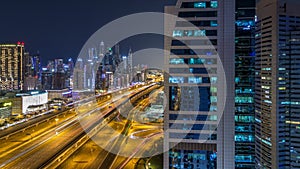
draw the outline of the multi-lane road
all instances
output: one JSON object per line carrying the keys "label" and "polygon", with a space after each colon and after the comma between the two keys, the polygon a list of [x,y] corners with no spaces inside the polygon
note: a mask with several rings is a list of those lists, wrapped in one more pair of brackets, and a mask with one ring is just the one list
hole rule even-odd
{"label": "multi-lane road", "polygon": [[[129,112],[127,117],[115,117],[108,125],[103,128],[84,145],[80,148],[57,168],[63,169],[74,168],[87,168],[85,169],[94,168],[106,169],[113,168],[111,169],[120,168],[135,168],[132,162],[140,158],[146,158],[161,153],[162,147],[162,139],[163,133],[161,124],[142,124],[139,118],[139,115],[143,109],[151,103],[149,97],[136,101],[135,105]],[[153,98],[162,90],[160,89],[151,94]]]}
{"label": "multi-lane road", "polygon": [[[149,93],[156,87],[150,86],[145,86],[133,90],[116,95],[114,95],[113,99],[103,103],[100,105],[93,99],[77,107],[76,112],[71,110],[65,112],[58,115],[36,123],[22,130],[18,130],[8,137],[3,136],[0,140],[0,168],[36,168],[45,167],[58,157],[61,154],[68,150],[71,145],[76,144],[76,147],[82,137],[93,131],[94,127],[100,129],[95,136],[91,135],[93,141],[97,142],[97,140],[108,147],[119,147],[117,154],[121,151],[123,151],[121,147],[126,147],[124,144],[125,140],[121,139],[122,135],[128,136],[136,134],[138,127],[132,129],[134,118],[136,114],[136,109],[140,109],[141,104],[137,104],[128,114],[129,120],[122,116],[118,110],[128,102],[128,98],[143,92],[147,89]],[[112,158],[107,157],[112,153],[107,153],[96,144],[89,141],[82,147],[91,146],[88,150],[92,153],[90,156],[85,157],[87,153],[79,153],[81,155],[75,159],[75,162],[82,164],[88,159],[94,158],[94,161],[98,161],[99,156],[103,157],[103,154],[107,154],[104,157],[104,162],[100,164],[93,162],[92,165],[94,165],[98,168],[103,168],[106,163],[111,163],[110,168],[119,161],[127,162],[128,158],[121,158],[118,156],[113,155]],[[141,134],[142,130],[147,131],[145,135],[146,136],[150,135],[150,130],[141,129],[141,131],[137,134]],[[161,133],[157,126],[151,133]],[[138,153],[137,151],[129,148],[124,148],[131,152]],[[67,163],[72,156],[74,161],[74,154],[65,160]],[[117,136],[107,140],[107,135],[112,136]],[[66,163],[64,163],[59,166],[63,168]],[[109,127],[112,131],[107,130],[105,127]],[[107,148],[106,151],[112,151],[111,149]],[[145,100],[139,102],[144,104]],[[141,128],[146,127],[141,124]],[[142,95],[137,97],[144,97]],[[76,150],[75,155],[78,154]],[[148,143],[152,141],[147,141]]]}

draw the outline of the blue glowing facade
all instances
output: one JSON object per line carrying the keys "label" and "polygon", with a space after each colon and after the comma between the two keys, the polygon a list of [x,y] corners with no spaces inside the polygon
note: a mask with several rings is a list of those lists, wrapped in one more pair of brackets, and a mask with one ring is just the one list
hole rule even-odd
{"label": "blue glowing facade", "polygon": [[228,83],[227,94],[228,97],[224,111],[221,108],[221,94],[224,89],[220,82],[218,65],[222,63],[226,64],[225,72],[227,81],[234,81],[234,11],[232,11],[234,4],[233,0],[220,1],[214,0],[197,1],[185,0],[178,0],[177,5],[175,6],[166,7],[166,12],[188,20],[189,22],[178,19],[172,23],[168,19],[165,23],[165,30],[170,37],[165,37],[165,50],[169,51],[165,58],[165,62],[168,74],[165,75],[165,94],[168,99],[164,117],[165,141],[163,146],[170,151],[164,154],[164,168],[176,169],[187,168],[215,169],[234,168],[234,96],[234,83]]}
{"label": "blue glowing facade", "polygon": [[255,115],[254,106],[255,76],[255,0],[236,0],[236,23],[235,21],[236,28],[235,47],[236,45],[235,58],[235,126],[235,169],[254,169],[255,149],[255,140],[254,113]]}

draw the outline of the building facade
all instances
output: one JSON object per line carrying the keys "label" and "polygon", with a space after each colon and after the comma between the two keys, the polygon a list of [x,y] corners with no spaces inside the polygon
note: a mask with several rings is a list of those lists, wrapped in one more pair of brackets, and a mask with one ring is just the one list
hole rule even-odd
{"label": "building facade", "polygon": [[30,55],[27,51],[24,55],[23,63],[24,73],[24,85],[23,90],[28,90],[26,91],[33,90],[37,90],[41,89],[41,83],[40,85],[41,79],[41,67],[40,58],[39,54],[34,55]]}
{"label": "building facade", "polygon": [[276,168],[281,169],[300,168],[300,138],[299,131],[300,118],[299,113],[300,107],[299,96],[300,90],[299,86],[300,74],[300,55],[299,51],[300,47],[300,28],[300,2],[297,0],[261,0],[257,2],[257,19],[256,26],[257,28],[255,37],[256,41],[256,61],[255,94],[255,129],[256,157],[255,162],[257,168],[271,169]]}
{"label": "building facade", "polygon": [[[165,8],[165,12],[187,20],[165,18],[165,34],[170,37],[165,37],[165,62],[167,75],[165,73],[165,93],[168,101],[166,105],[164,119],[164,150],[170,150],[164,153],[164,168],[176,169],[183,168],[192,168],[211,169],[218,168],[222,169],[227,168],[234,168],[234,58],[234,13],[235,1],[231,0],[222,1],[210,0],[203,1],[189,0],[178,0],[176,6],[170,6]],[[224,71],[226,78],[227,84],[226,88],[218,83],[224,81],[221,76],[222,70],[217,66],[224,64]],[[222,108],[222,102],[223,92],[227,94],[224,110]]]}
{"label": "building facade", "polygon": [[22,90],[23,88],[23,77],[24,79],[23,71],[23,67],[24,47],[24,43],[19,42],[16,44],[0,44],[0,85],[1,90]]}
{"label": "building facade", "polygon": [[235,166],[236,169],[254,169],[255,149],[255,143],[254,110],[255,66],[255,4],[256,0],[236,0],[236,17],[235,56]]}

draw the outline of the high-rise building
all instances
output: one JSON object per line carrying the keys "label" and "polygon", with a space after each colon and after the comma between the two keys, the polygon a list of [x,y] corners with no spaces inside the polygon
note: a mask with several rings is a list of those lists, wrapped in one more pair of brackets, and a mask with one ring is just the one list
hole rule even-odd
{"label": "high-rise building", "polygon": [[[165,8],[165,12],[185,19],[191,22],[194,26],[189,25],[189,23],[180,19],[171,19],[165,18],[165,34],[170,37],[165,37],[165,48],[166,54],[165,58],[166,70],[169,74],[165,74],[165,94],[168,99],[164,117],[164,128],[165,134],[164,149],[170,149],[164,155],[164,168],[177,169],[181,168],[222,169],[230,169],[234,168],[234,50],[234,16],[235,0],[222,0],[224,1],[210,0],[201,1],[195,0],[178,0],[176,6],[170,6]],[[224,81],[221,71],[217,65],[223,64],[227,83],[227,88],[221,85]],[[222,102],[223,92],[227,93],[226,101],[224,111],[222,108]]]}
{"label": "high-rise building", "polygon": [[64,66],[63,59],[55,59],[54,62],[54,72],[64,72]]}
{"label": "high-rise building", "polygon": [[114,47],[114,55],[117,66],[121,61],[120,60],[120,45],[118,44],[117,43]]}
{"label": "high-rise building", "polygon": [[83,59],[79,57],[77,60],[76,64],[74,68],[73,79],[73,84],[72,88],[75,90],[83,90],[85,86],[85,82],[86,72],[84,70],[84,66],[85,68],[83,61]]}
{"label": "high-rise building", "polygon": [[24,73],[23,67],[24,47],[24,43],[19,42],[16,44],[0,44],[0,90],[22,90],[23,88],[23,81],[24,77],[23,73]]}
{"label": "high-rise building", "polygon": [[122,56],[122,65],[123,65],[122,69],[124,73],[128,73],[128,57],[126,56]]}
{"label": "high-rise building", "polygon": [[66,76],[65,72],[56,72],[52,74],[52,89],[57,90],[61,90],[66,88]]}
{"label": "high-rise building", "polygon": [[130,48],[128,55],[128,68],[129,72],[132,72],[133,68],[133,54],[131,49]]}
{"label": "high-rise building", "polygon": [[102,59],[104,56],[106,52],[105,49],[105,45],[103,41],[100,43],[99,50],[99,56],[101,57],[98,57]]}
{"label": "high-rise building", "polygon": [[235,169],[253,169],[254,167],[255,150],[254,115],[255,114],[254,107],[255,62],[255,0],[236,0],[236,18],[235,57]]}
{"label": "high-rise building", "polygon": [[23,90],[37,90],[40,88],[41,74],[41,67],[40,58],[39,54],[34,55],[30,55],[27,51],[24,55],[23,67],[24,69],[24,85]]}
{"label": "high-rise building", "polygon": [[52,88],[53,73],[47,68],[42,68],[41,79],[41,90],[51,90]]}
{"label": "high-rise building", "polygon": [[300,47],[300,1],[296,0],[261,0],[256,3],[257,11],[256,33],[255,37],[256,43],[255,101],[255,138],[256,156],[255,160],[256,168],[273,169],[292,169],[300,168],[300,118],[299,114],[300,106],[299,97],[300,89],[299,85],[300,77],[300,55],[299,51]]}

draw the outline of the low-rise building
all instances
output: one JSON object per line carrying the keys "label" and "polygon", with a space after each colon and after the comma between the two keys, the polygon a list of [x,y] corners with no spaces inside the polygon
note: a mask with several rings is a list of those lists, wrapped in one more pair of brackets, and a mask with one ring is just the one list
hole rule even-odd
{"label": "low-rise building", "polygon": [[34,110],[37,111],[36,107],[37,108],[39,108],[38,110],[46,109],[47,107],[46,105],[48,101],[48,94],[47,92],[33,91],[35,92],[23,93],[17,93],[15,98],[13,98],[12,112],[11,114],[12,116],[16,116],[21,114],[24,115],[32,113],[33,109],[31,108],[35,107]]}

